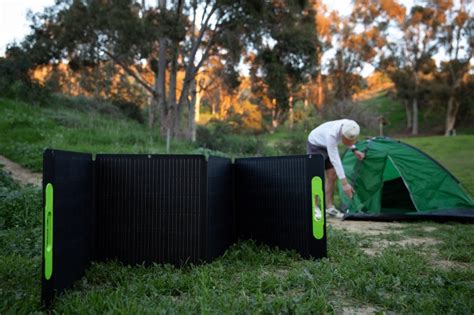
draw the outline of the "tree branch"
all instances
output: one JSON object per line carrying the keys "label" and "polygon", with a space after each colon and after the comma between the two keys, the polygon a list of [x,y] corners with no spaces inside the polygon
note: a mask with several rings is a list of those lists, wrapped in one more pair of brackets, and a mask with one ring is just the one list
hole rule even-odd
{"label": "tree branch", "polygon": [[213,44],[217,36],[222,33],[225,29],[229,27],[232,23],[226,24],[228,25],[219,24],[220,20],[220,17],[218,21],[217,21],[213,31],[212,32],[212,37],[210,37],[203,54],[198,64],[195,68],[195,71],[199,71],[199,70],[203,63],[208,57]]}
{"label": "tree branch", "polygon": [[201,28],[203,27],[204,17],[206,15],[208,6],[210,2],[211,1],[207,0],[203,11],[201,23]]}
{"label": "tree branch", "polygon": [[116,63],[120,66],[131,76],[139,83],[149,92],[152,94],[150,95],[156,96],[156,92],[146,81],[139,77],[139,76],[136,72],[131,70],[130,68],[125,65],[115,56],[109,52],[105,50],[101,50],[108,56]]}

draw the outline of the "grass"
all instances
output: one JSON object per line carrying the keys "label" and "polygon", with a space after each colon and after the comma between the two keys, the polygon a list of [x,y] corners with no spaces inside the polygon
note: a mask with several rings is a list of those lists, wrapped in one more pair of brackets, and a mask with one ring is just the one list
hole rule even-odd
{"label": "grass", "polygon": [[384,128],[385,134],[390,135],[398,134],[401,132],[405,131],[406,123],[406,117],[405,108],[401,102],[387,95],[387,91],[383,91],[376,95],[372,98],[361,101],[361,105],[375,108],[389,123]]}
{"label": "grass", "polygon": [[[370,310],[403,313],[441,313],[474,314],[474,231],[470,225],[425,223],[404,223],[403,227],[379,238],[328,228],[328,258],[316,261],[303,259],[296,253],[263,246],[250,241],[241,242],[228,249],[224,255],[211,263],[197,266],[186,265],[179,269],[169,265],[139,266],[125,266],[115,261],[92,265],[75,287],[58,298],[51,312],[58,313],[203,313],[207,314],[276,313],[366,313]],[[7,100],[0,100],[0,153],[34,170],[41,170],[41,151],[47,147],[93,152],[164,152],[164,145],[156,134],[132,120],[96,111],[84,111],[74,106],[37,108]],[[41,192],[38,188],[17,185],[0,168],[0,314],[40,313]],[[473,192],[472,160],[474,136],[409,138],[403,140],[427,152],[453,172],[469,190]],[[270,141],[277,153],[295,146],[294,136],[279,132],[261,139]],[[428,246],[402,246],[395,243],[410,237],[432,238],[437,241]],[[376,244],[381,239],[396,244],[381,249],[372,257],[363,250]],[[174,143],[172,152],[189,152],[196,149],[190,143]],[[277,147],[283,142],[287,143],[288,148]],[[452,263],[443,267],[438,262]]]}
{"label": "grass", "polygon": [[[393,137],[406,134],[410,132],[406,127],[406,112],[405,105],[399,100],[390,95],[390,90],[383,90],[371,98],[363,100],[360,103],[365,106],[371,107],[388,121],[388,125],[384,126],[384,134]],[[444,133],[446,114],[446,107],[438,107],[430,108],[430,106],[421,105],[419,115],[419,134],[442,134]],[[458,117],[456,129],[458,134],[472,134],[474,131],[473,126],[471,121],[469,121],[470,116],[466,116],[469,118],[462,117]],[[468,113],[467,115],[472,115]]]}
{"label": "grass", "polygon": [[[303,259],[296,253],[263,246],[250,241],[240,242],[226,251],[225,255],[211,263],[197,266],[186,265],[179,269],[169,265],[139,266],[125,266],[115,261],[93,265],[75,287],[58,298],[52,311],[59,313],[204,313],[208,314],[235,313],[339,313],[344,310],[363,311],[368,309],[408,313],[472,313],[474,309],[474,232],[462,224],[406,223],[400,235],[393,231],[385,237],[392,242],[411,235],[436,238],[439,242],[435,247],[391,246],[372,256],[365,254],[363,248],[378,240],[372,237],[344,232],[328,228],[328,258],[316,261]],[[39,275],[41,238],[39,188],[17,186],[5,173],[0,172],[0,190],[3,201],[0,207],[0,216],[3,220],[0,232],[0,313],[26,313],[39,311],[40,283]],[[432,263],[434,250],[440,255],[435,258],[460,263],[461,268],[442,268]]]}
{"label": "grass", "polygon": [[[45,107],[35,107],[23,103],[0,98],[0,152],[7,157],[34,171],[42,171],[42,153],[45,148],[51,148],[94,153],[166,153],[165,144],[156,130],[150,130],[144,125],[120,115],[111,110],[107,111],[78,105],[74,103],[59,106],[55,104]],[[170,153],[184,153],[197,148],[188,142],[180,141],[173,141],[170,148]]]}

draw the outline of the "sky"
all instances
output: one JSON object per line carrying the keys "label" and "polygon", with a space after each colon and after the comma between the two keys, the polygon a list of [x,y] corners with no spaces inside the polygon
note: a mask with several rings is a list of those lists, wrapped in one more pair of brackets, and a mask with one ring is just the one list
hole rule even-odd
{"label": "sky", "polygon": [[14,41],[20,42],[30,31],[27,15],[28,10],[32,10],[34,12],[42,12],[45,7],[53,5],[55,1],[53,0],[0,0],[0,56],[3,56],[6,48],[8,44]]}

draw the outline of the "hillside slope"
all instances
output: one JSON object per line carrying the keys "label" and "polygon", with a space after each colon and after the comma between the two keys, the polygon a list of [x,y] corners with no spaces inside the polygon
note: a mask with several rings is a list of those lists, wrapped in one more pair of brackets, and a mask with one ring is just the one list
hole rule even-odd
{"label": "hillside slope", "polygon": [[[45,148],[51,148],[96,153],[165,153],[165,145],[156,130],[150,130],[144,125],[125,117],[113,107],[98,103],[89,105],[77,104],[73,99],[60,105],[56,104],[46,107],[36,107],[23,103],[0,98],[0,154],[34,171],[42,171],[42,154]],[[171,153],[182,153],[190,151],[194,148],[190,143],[174,141],[171,146]]]}

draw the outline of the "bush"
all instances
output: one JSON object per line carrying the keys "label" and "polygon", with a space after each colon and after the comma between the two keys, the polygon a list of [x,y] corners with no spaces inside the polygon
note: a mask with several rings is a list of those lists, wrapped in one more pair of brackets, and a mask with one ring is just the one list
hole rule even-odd
{"label": "bush", "polygon": [[49,89],[42,86],[36,81],[31,78],[30,71],[35,65],[29,53],[18,46],[13,45],[13,46],[8,47],[4,58],[0,57],[0,96],[11,98],[27,102],[36,105],[43,105],[48,103],[51,94]]}
{"label": "bush", "polygon": [[122,113],[129,118],[130,118],[139,122],[140,123],[144,123],[144,118],[140,107],[136,104],[135,103],[123,100],[114,100],[112,104],[119,108]]}
{"label": "bush", "polygon": [[199,147],[215,150],[219,150],[223,151],[222,148],[225,147],[226,141],[227,136],[231,133],[232,129],[227,123],[220,121],[215,120],[211,120],[206,126],[198,126],[196,132],[196,141]]}
{"label": "bush", "polygon": [[228,158],[229,156],[225,153],[218,151],[200,147],[201,148],[195,149],[196,150],[192,151],[192,154],[203,155],[207,157],[211,156],[224,157]]}
{"label": "bush", "polygon": [[90,98],[83,96],[69,96],[58,94],[56,94],[54,98],[54,102],[56,106],[61,107],[72,108],[78,110],[82,112],[89,112],[91,111],[117,118],[122,118],[125,116],[118,107],[109,102],[101,100]]}
{"label": "bush", "polygon": [[351,119],[355,121],[363,127],[369,128],[373,128],[373,126],[378,126],[378,114],[369,108],[361,105],[357,102],[355,102],[349,99],[344,100],[338,100],[334,101],[331,105],[325,106],[323,113],[326,119],[330,120],[343,119]]}
{"label": "bush", "polygon": [[198,126],[197,130],[196,141],[201,148],[224,152],[230,154],[242,155],[255,154],[259,148],[259,142],[256,136],[252,135],[237,135],[232,126],[223,121],[213,120],[208,123],[206,127],[202,126]]}
{"label": "bush", "polygon": [[308,134],[303,132],[300,130],[294,130],[293,132],[289,132],[286,138],[282,144],[281,146],[281,150],[282,154],[289,155],[296,155],[305,154],[306,152],[306,148],[307,138]]}

